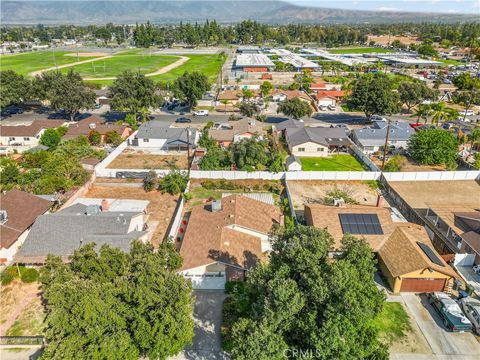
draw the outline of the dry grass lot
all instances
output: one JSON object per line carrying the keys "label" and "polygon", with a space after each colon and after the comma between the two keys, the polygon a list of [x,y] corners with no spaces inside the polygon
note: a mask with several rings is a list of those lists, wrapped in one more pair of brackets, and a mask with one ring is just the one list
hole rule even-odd
{"label": "dry grass lot", "polygon": [[5,286],[1,286],[0,293],[0,319],[1,335],[16,336],[28,336],[41,335],[43,330],[44,312],[40,294],[39,285],[37,282],[29,284],[23,283],[19,280],[15,280],[10,284]]}
{"label": "dry grass lot", "polygon": [[177,155],[160,155],[145,153],[141,151],[132,152],[130,151],[124,151],[111,162],[106,168],[121,169],[169,169],[173,167],[181,169],[188,169],[188,161],[187,154]]}
{"label": "dry grass lot", "polygon": [[[404,157],[408,160],[407,161],[403,166],[401,170],[401,172],[413,172],[434,171],[445,171],[446,169],[444,165],[424,165],[416,162],[410,158]],[[379,157],[373,156],[372,155],[371,159],[380,169],[383,161],[378,158]],[[387,155],[387,162],[389,158]]]}
{"label": "dry grass lot", "polygon": [[294,207],[297,210],[303,210],[303,205],[307,203],[321,203],[327,192],[336,187],[346,192],[362,205],[375,205],[377,199],[376,182],[348,181],[326,181],[309,180],[305,181],[288,181],[288,183]]}
{"label": "dry grass lot", "polygon": [[153,236],[151,241],[154,247],[158,247],[165,237],[177,203],[178,196],[163,194],[157,191],[153,191],[148,193],[143,190],[143,188],[136,188],[117,186],[119,187],[107,186],[99,186],[94,184],[85,197],[96,198],[106,198],[129,199],[146,200],[150,201],[146,211],[150,214],[149,221],[153,221],[158,222],[158,225]]}

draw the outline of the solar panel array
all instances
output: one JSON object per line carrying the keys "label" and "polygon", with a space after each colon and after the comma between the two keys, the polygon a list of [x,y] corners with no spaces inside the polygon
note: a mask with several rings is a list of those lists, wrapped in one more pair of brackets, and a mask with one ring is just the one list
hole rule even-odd
{"label": "solar panel array", "polygon": [[436,264],[440,266],[444,266],[444,265],[437,255],[434,252],[431,248],[431,247],[426,244],[421,242],[417,242],[418,245],[431,261]]}
{"label": "solar panel array", "polygon": [[365,235],[382,235],[383,231],[378,218],[377,214],[339,214],[340,221],[343,233],[348,233],[354,235],[358,234]]}

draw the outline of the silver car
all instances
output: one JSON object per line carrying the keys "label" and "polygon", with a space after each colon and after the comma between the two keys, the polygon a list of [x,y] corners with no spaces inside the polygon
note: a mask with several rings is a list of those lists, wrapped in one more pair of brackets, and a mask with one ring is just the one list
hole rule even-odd
{"label": "silver car", "polygon": [[480,301],[469,297],[459,300],[460,305],[466,316],[471,322],[473,326],[475,332],[480,336]]}

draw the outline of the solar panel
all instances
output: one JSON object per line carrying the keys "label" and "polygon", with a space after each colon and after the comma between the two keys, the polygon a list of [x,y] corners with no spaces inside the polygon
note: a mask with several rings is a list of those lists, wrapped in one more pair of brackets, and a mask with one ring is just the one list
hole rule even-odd
{"label": "solar panel", "polygon": [[430,247],[426,244],[421,242],[417,242],[418,245],[431,261],[436,264],[440,266],[444,266],[444,264],[442,262]]}
{"label": "solar panel", "polygon": [[354,235],[358,234],[367,235],[382,235],[383,231],[378,218],[377,214],[339,214],[339,217],[343,233],[348,233]]}

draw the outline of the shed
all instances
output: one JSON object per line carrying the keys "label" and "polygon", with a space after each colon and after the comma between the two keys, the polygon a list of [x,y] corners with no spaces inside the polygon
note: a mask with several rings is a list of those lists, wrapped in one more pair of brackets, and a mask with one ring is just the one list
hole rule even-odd
{"label": "shed", "polygon": [[302,169],[302,165],[300,160],[297,156],[293,155],[290,155],[286,160],[286,165],[287,171],[301,171]]}

